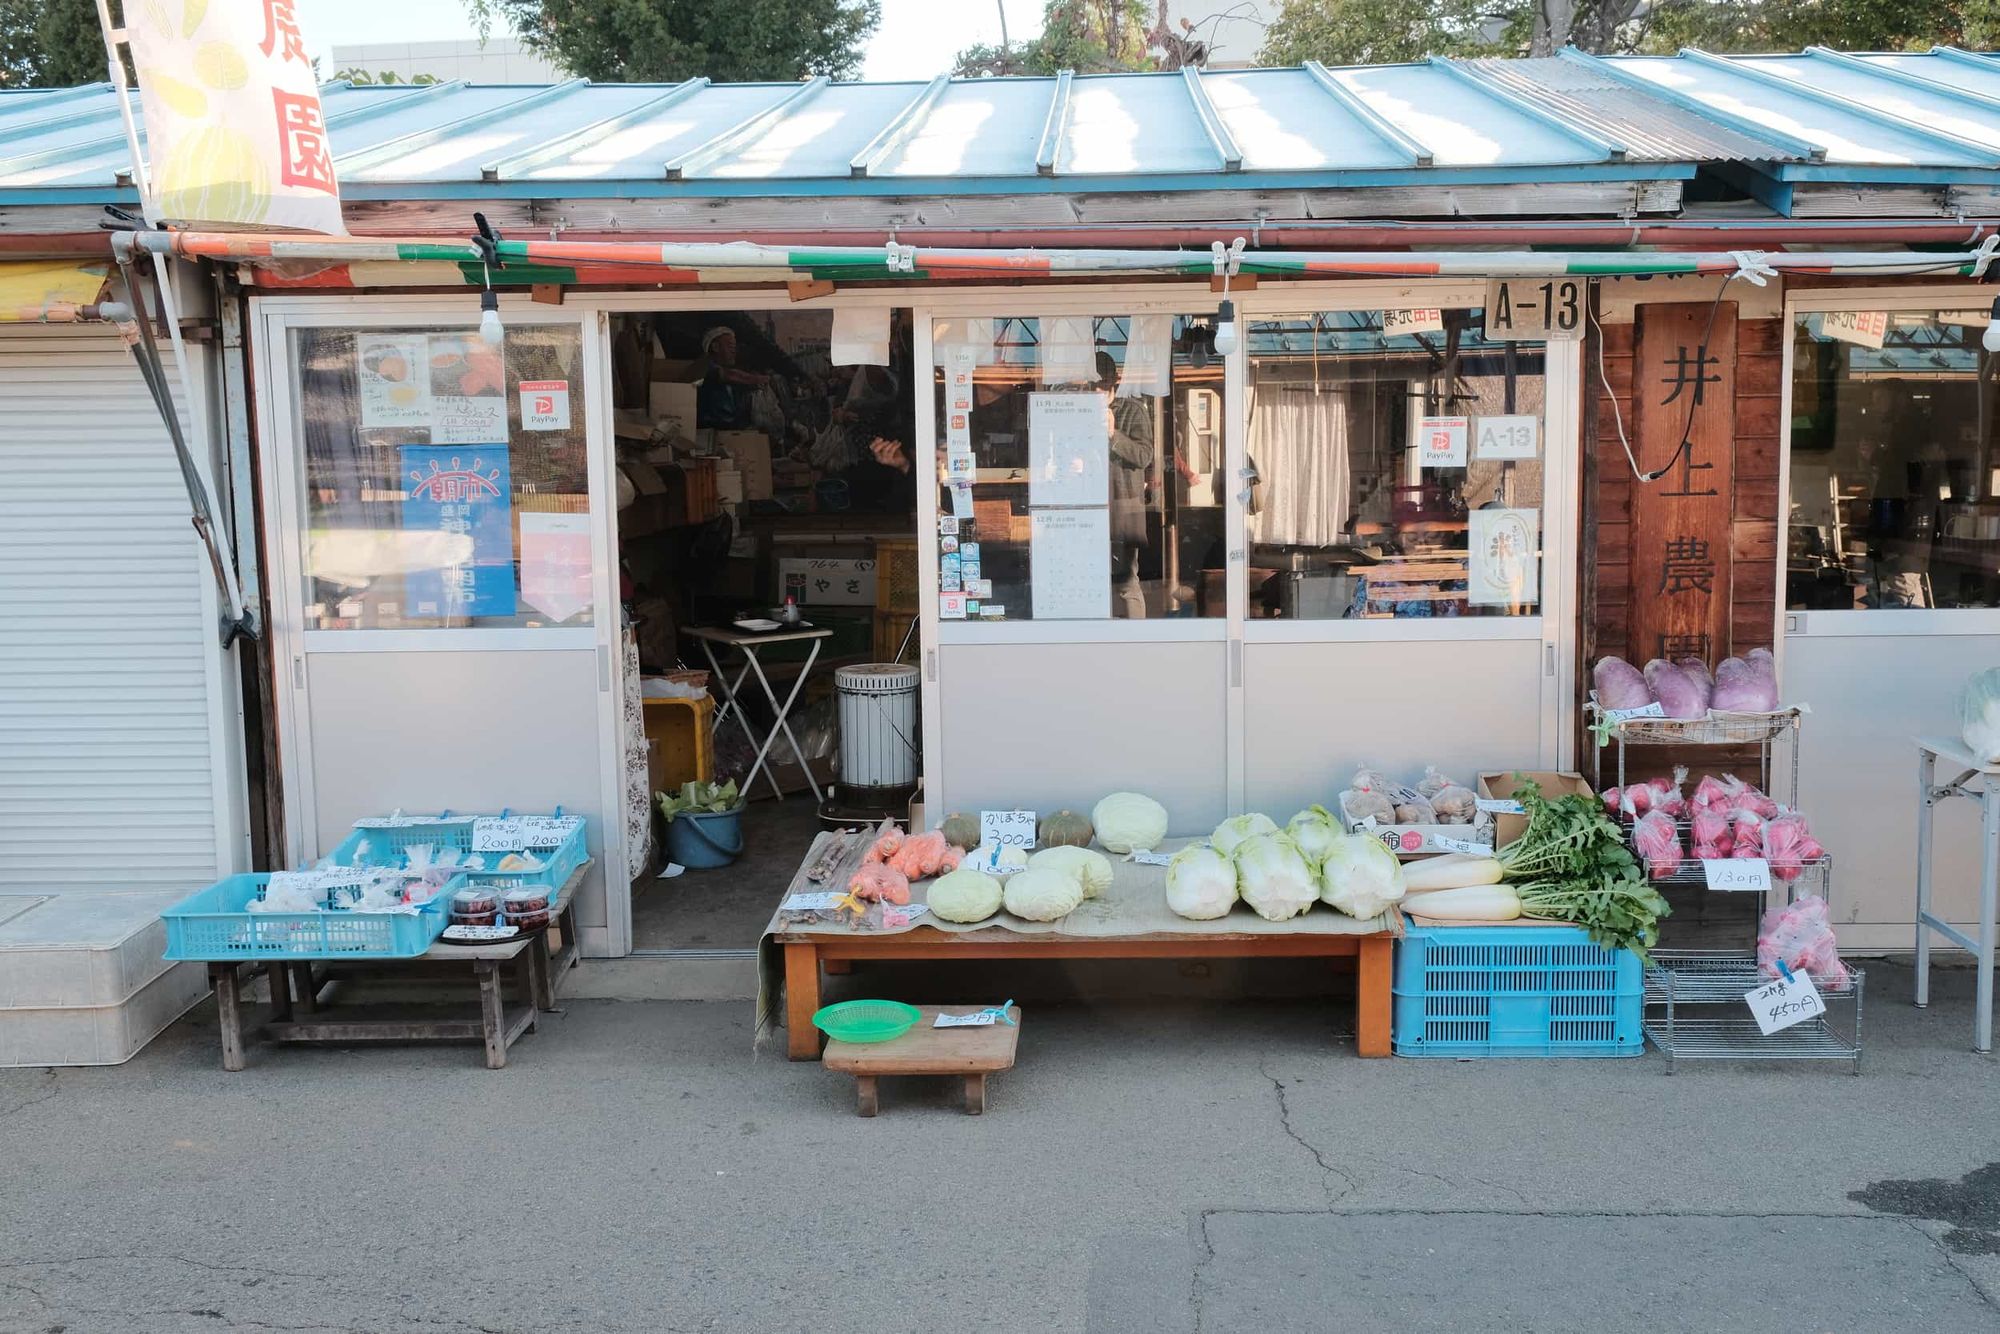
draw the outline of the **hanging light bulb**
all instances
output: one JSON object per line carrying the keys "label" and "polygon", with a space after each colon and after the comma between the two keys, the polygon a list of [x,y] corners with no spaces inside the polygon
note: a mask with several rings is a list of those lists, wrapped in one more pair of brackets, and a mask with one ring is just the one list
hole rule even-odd
{"label": "hanging light bulb", "polygon": [[497,293],[489,287],[482,292],[480,302],[481,314],[479,322],[479,334],[483,342],[490,346],[498,346],[503,342],[504,330],[497,305]]}
{"label": "hanging light bulb", "polygon": [[1217,354],[1226,357],[1234,353],[1240,345],[1233,301],[1225,299],[1220,303],[1214,335],[1214,346]]}
{"label": "hanging light bulb", "polygon": [[2000,353],[2000,297],[1995,298],[1989,316],[1989,323],[1982,335],[1981,346],[1990,353]]}

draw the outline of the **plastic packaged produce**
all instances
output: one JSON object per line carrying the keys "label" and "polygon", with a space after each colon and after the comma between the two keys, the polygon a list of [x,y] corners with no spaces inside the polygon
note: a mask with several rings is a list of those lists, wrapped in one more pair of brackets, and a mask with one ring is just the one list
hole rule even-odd
{"label": "plastic packaged produce", "polygon": [[1238,898],[1238,880],[1236,868],[1231,859],[1211,848],[1195,845],[1183,849],[1173,857],[1167,869],[1166,900],[1171,911],[1191,920],[1210,920],[1226,916]]}
{"label": "plastic packaged produce", "polygon": [[900,871],[880,863],[866,863],[859,867],[849,883],[848,889],[859,900],[904,905],[910,902],[909,879]]}
{"label": "plastic packaged produce", "polygon": [[1225,855],[1232,855],[1238,846],[1250,838],[1262,834],[1276,832],[1278,827],[1269,817],[1260,813],[1250,813],[1223,820],[1211,834],[1210,843],[1215,849]]}
{"label": "plastic packaged produce", "polygon": [[1959,710],[1961,737],[1975,758],[1986,764],[2000,763],[2000,667],[1976,672],[1967,681],[1960,695]]}
{"label": "plastic packaged produce", "polygon": [[1427,767],[1424,779],[1418,783],[1417,791],[1429,800],[1439,822],[1449,824],[1469,824],[1474,821],[1477,811],[1477,798],[1474,792],[1440,773],[1435,767]]}
{"label": "plastic packaged produce", "polygon": [[1352,834],[1341,837],[1328,853],[1319,870],[1319,897],[1326,903],[1351,917],[1366,920],[1378,917],[1403,900],[1406,890],[1403,869],[1398,859],[1378,839],[1364,834]]}
{"label": "plastic packaged produce", "polygon": [[1683,657],[1675,660],[1676,665],[1705,691],[1712,691],[1714,683],[1713,675],[1705,660],[1695,657]]}
{"label": "plastic packaged produce", "polygon": [[1692,852],[1696,858],[1705,860],[1726,859],[1733,854],[1734,842],[1731,832],[1729,814],[1721,808],[1706,806],[1696,806],[1691,815]]}
{"label": "plastic packaged produce", "polygon": [[1428,825],[1440,823],[1439,818],[1430,801],[1406,789],[1393,806],[1396,824]]}
{"label": "plastic packaged produce", "polygon": [[1593,685],[1597,703],[1601,708],[1618,710],[1642,708],[1654,701],[1652,693],[1640,671],[1623,659],[1615,656],[1607,656],[1599,659],[1593,670]]}
{"label": "plastic packaged produce", "polygon": [[1764,830],[1764,854],[1769,861],[1773,875],[1788,883],[1796,880],[1803,874],[1804,864],[1825,857],[1825,849],[1811,833],[1804,818],[1796,812],[1786,812],[1767,821]]}
{"label": "plastic packaged produce", "polygon": [[1083,901],[1083,890],[1075,876],[1055,870],[1030,868],[1010,877],[1003,890],[1003,905],[1012,916],[1032,921],[1052,921],[1067,915]]}
{"label": "plastic packaged produce", "polygon": [[953,850],[941,830],[912,836],[904,839],[899,848],[886,859],[886,865],[900,872],[910,881],[936,875],[944,868],[947,858]]}
{"label": "plastic packaged produce", "polygon": [[1736,858],[1761,858],[1765,856],[1765,820],[1753,811],[1739,809],[1730,813],[1730,829],[1733,846],[1731,855]]}
{"label": "plastic packaged produce", "polygon": [[1665,879],[1675,874],[1681,867],[1683,855],[1678,828],[1673,818],[1662,810],[1655,809],[1640,818],[1634,827],[1632,836],[1634,849],[1645,862],[1648,875],[1656,879]]}
{"label": "plastic packaged produce", "polygon": [[1279,832],[1257,834],[1239,845],[1233,857],[1237,870],[1239,891],[1244,902],[1268,921],[1282,921],[1306,911],[1321,897],[1318,879],[1290,838]]}
{"label": "plastic packaged produce", "polygon": [[928,889],[925,900],[932,914],[942,920],[957,923],[977,922],[991,916],[1000,909],[1003,897],[1001,882],[988,875],[971,869],[959,869],[940,876]]}
{"label": "plastic packaged produce", "polygon": [[1756,650],[1742,658],[1728,658],[1717,666],[1711,708],[1727,712],[1774,712],[1780,707],[1775,672],[1775,662],[1767,650]]}
{"label": "plastic packaged produce", "polygon": [[1759,971],[1771,978],[1780,976],[1779,959],[1795,972],[1806,972],[1822,985],[1846,986],[1851,974],[1838,955],[1836,938],[1830,923],[1826,901],[1817,895],[1805,895],[1781,909],[1772,909],[1764,915],[1757,944]]}
{"label": "plastic packaged produce", "polygon": [[1665,659],[1653,659],[1644,668],[1644,680],[1668,718],[1680,720],[1692,720],[1706,717],[1709,705],[1706,695],[1681,669]]}

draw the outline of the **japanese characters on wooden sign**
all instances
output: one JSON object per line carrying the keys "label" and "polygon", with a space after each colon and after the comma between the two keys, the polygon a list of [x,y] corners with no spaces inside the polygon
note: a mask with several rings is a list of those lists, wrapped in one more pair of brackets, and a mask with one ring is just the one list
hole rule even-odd
{"label": "japanese characters on wooden sign", "polygon": [[1730,652],[1731,544],[1734,480],[1734,413],[1737,329],[1735,303],[1645,304],[1637,307],[1633,380],[1633,445],[1642,471],[1663,473],[1657,480],[1632,487],[1632,571],[1630,651],[1636,661],[1654,657],[1700,657],[1711,663]]}

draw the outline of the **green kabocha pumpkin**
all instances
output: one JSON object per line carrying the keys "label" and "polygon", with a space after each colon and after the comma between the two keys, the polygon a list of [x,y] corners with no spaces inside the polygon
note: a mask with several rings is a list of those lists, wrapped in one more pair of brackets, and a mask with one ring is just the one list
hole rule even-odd
{"label": "green kabocha pumpkin", "polygon": [[1043,847],[1087,846],[1094,836],[1094,830],[1088,818],[1074,811],[1065,809],[1055,812],[1041,820],[1038,830],[1038,840]]}
{"label": "green kabocha pumpkin", "polygon": [[980,822],[978,816],[960,812],[948,815],[940,829],[949,844],[963,850],[971,850],[980,844]]}

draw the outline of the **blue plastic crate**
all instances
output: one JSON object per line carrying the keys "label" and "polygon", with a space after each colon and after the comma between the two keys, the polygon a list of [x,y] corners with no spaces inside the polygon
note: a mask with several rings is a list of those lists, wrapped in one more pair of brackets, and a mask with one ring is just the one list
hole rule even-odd
{"label": "blue plastic crate", "polygon": [[1397,1055],[1417,1057],[1635,1057],[1643,1051],[1643,968],[1635,953],[1594,945],[1583,928],[1563,926],[1410,927],[1397,947],[1394,975],[1393,1048]]}
{"label": "blue plastic crate", "polygon": [[[353,830],[329,856],[332,864],[344,866],[366,865],[399,868],[405,865],[409,847],[428,844],[435,854],[450,850],[461,858],[473,855],[474,820],[487,817],[469,814],[421,824]],[[536,871],[500,871],[489,866],[476,872],[481,879],[516,887],[545,888],[556,896],[577,868],[587,860],[587,822],[579,817],[579,824],[554,850],[538,850],[531,855],[545,864]],[[484,854],[489,862],[497,862],[501,857]]]}
{"label": "blue plastic crate", "polygon": [[248,904],[259,897],[271,878],[267,873],[232,875],[161,912],[167,931],[166,960],[213,961],[309,959],[406,958],[424,954],[448,924],[447,901],[464,883],[464,877],[454,877],[417,913],[386,913],[344,910],[319,910],[307,913],[249,912]]}

